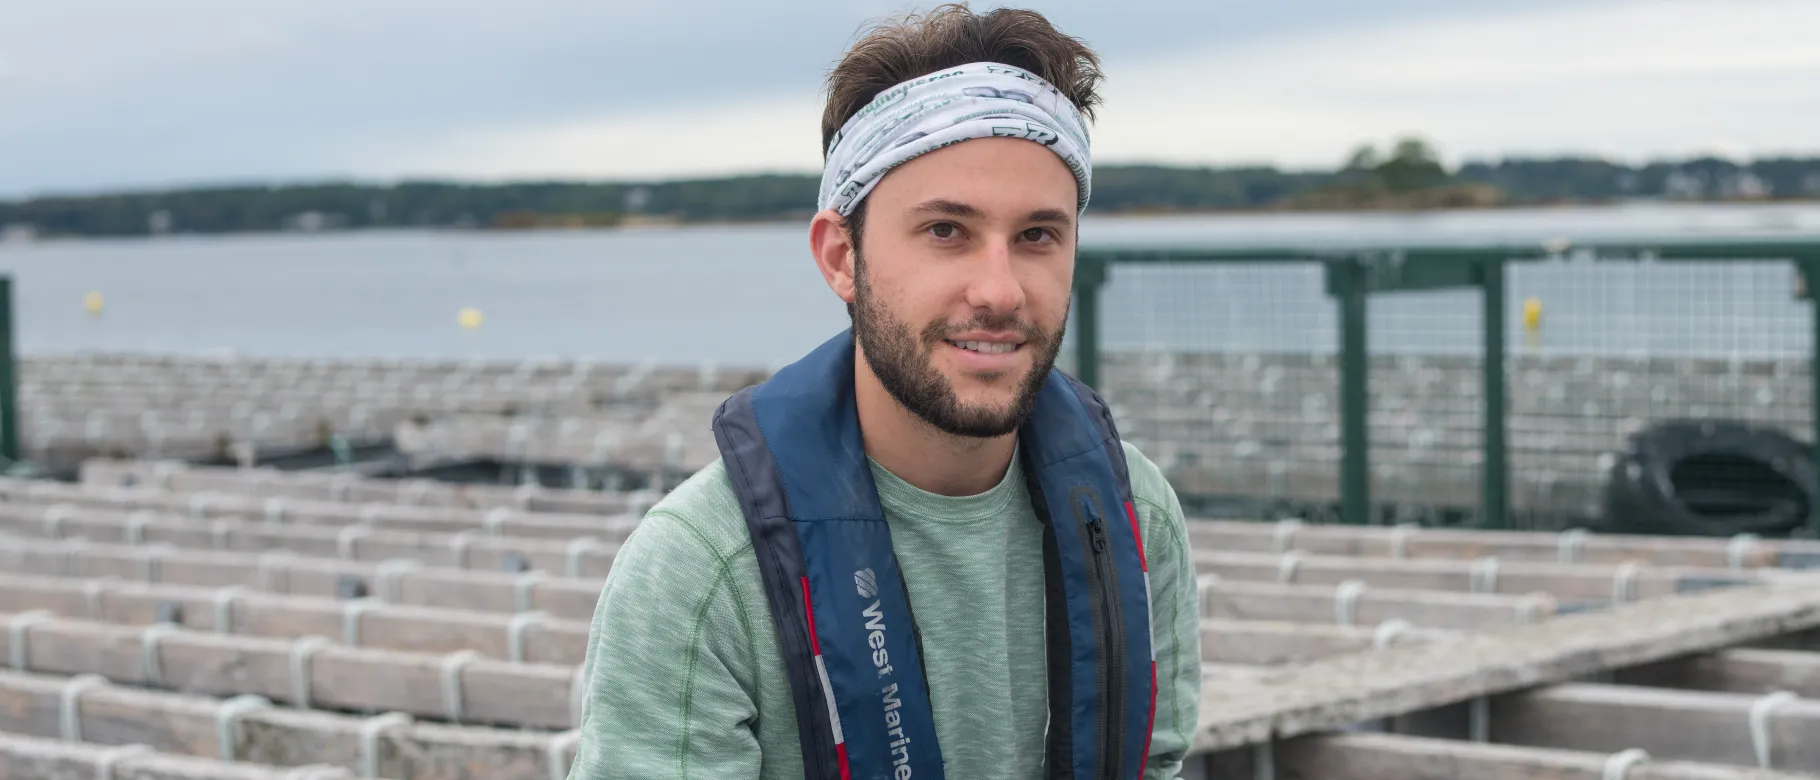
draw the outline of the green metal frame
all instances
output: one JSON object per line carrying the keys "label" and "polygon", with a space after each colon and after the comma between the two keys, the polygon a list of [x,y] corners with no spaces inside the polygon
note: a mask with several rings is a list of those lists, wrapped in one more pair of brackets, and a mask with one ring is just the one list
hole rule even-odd
{"label": "green metal frame", "polygon": [[[1083,247],[1077,257],[1074,285],[1076,376],[1084,382],[1098,388],[1100,349],[1099,297],[1115,265],[1170,263],[1259,264],[1323,264],[1326,293],[1335,300],[1339,313],[1341,447],[1341,522],[1362,525],[1371,523],[1369,464],[1369,351],[1367,311],[1371,294],[1478,287],[1483,297],[1483,382],[1484,422],[1481,503],[1486,528],[1510,528],[1507,422],[1505,270],[1510,262],[1575,261],[1620,262],[1731,261],[1789,261],[1795,266],[1813,304],[1814,349],[1820,349],[1820,288],[1820,239],[1805,241],[1769,240],[1748,237],[1727,239],[1587,242],[1556,241],[1534,244],[1263,246],[1216,248],[1184,246],[1130,247]],[[1813,441],[1820,447],[1820,360],[1810,355],[1813,375]],[[1820,535],[1820,505],[1812,506],[1808,529]]]}
{"label": "green metal frame", "polygon": [[9,276],[0,276],[0,459],[5,459],[4,468],[10,468],[20,461],[19,436],[19,418],[17,408],[14,340],[15,336],[13,310],[12,281]]}

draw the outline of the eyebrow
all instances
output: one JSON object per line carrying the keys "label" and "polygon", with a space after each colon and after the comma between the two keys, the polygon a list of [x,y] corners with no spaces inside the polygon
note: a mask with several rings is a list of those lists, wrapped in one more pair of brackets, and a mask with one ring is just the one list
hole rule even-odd
{"label": "eyebrow", "polygon": [[[981,210],[971,204],[940,198],[920,203],[909,211],[913,214],[934,214],[962,218],[979,218],[985,216]],[[1071,214],[1058,209],[1044,208],[1035,210],[1025,216],[1025,222],[1050,223],[1066,226],[1071,225],[1073,221]]]}
{"label": "eyebrow", "polygon": [[984,215],[978,208],[966,203],[938,198],[920,203],[909,211],[913,214],[933,214],[964,218],[977,218]]}
{"label": "eyebrow", "polygon": [[1048,208],[1035,210],[1026,216],[1026,221],[1031,222],[1058,224],[1065,227],[1073,223],[1072,215],[1061,210]]}

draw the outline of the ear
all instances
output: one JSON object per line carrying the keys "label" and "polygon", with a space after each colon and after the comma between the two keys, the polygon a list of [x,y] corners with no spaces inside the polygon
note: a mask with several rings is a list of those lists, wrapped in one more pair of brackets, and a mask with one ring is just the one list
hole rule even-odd
{"label": "ear", "polygon": [[840,299],[849,304],[855,301],[855,271],[852,244],[845,228],[846,220],[834,209],[826,209],[816,214],[811,223],[810,240],[812,254],[825,281]]}

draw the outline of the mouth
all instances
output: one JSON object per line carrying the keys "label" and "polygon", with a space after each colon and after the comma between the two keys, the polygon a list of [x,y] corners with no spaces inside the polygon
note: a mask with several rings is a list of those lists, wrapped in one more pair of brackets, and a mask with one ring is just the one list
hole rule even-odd
{"label": "mouth", "polygon": [[985,355],[1000,355],[1007,354],[1017,351],[1023,346],[1021,342],[974,340],[943,340],[948,344],[962,350]]}

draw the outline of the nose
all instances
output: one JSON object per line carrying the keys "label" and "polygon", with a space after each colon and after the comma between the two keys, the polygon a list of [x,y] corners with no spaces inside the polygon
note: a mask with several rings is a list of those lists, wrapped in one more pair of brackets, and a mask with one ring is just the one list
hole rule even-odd
{"label": "nose", "polygon": [[989,242],[972,270],[973,274],[968,287],[968,302],[974,309],[997,315],[1013,313],[1021,309],[1025,301],[1025,294],[1013,265],[1013,255],[1007,242]]}

